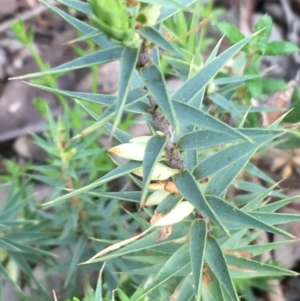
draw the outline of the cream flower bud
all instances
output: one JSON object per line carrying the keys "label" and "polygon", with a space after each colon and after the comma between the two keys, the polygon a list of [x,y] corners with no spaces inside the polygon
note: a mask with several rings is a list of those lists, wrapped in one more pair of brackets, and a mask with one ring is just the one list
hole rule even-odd
{"label": "cream flower bud", "polygon": [[152,190],[164,189],[166,182],[152,182],[154,183],[150,183],[148,187],[151,191]]}
{"label": "cream flower bud", "polygon": [[131,160],[139,161],[143,161],[145,153],[146,145],[145,143],[125,143],[117,146],[113,147],[108,150],[111,153],[123,158]]}
{"label": "cream flower bud", "polygon": [[150,26],[154,26],[157,23],[158,17],[159,19],[161,7],[158,5],[153,5],[143,4],[142,2],[141,8],[139,14],[137,18],[137,21],[141,22],[142,24]]}
{"label": "cream flower bud", "polygon": [[178,188],[177,187],[173,181],[167,181],[164,186],[164,189],[169,192],[171,193],[178,194],[179,192]]}
{"label": "cream flower bud", "polygon": [[180,238],[173,240],[172,239],[172,243],[179,244],[183,244],[188,242],[189,240],[189,236],[188,234]]}
{"label": "cream flower bud", "polygon": [[[130,143],[145,143],[145,144],[154,136],[146,135],[145,136],[141,136],[135,137],[129,140]],[[164,133],[160,131],[156,131],[157,135],[163,137],[161,136],[165,136],[165,134]]]}
{"label": "cream flower bud", "polygon": [[135,137],[129,140],[130,143],[141,143],[145,144],[153,137],[151,136],[137,136],[139,137]]}
{"label": "cream flower bud", "polygon": [[144,205],[145,206],[151,206],[160,204],[170,193],[166,191],[163,189],[159,189],[154,192],[145,200]]}
{"label": "cream flower bud", "polygon": [[[151,180],[165,180],[181,172],[179,171],[181,170],[171,168],[161,163],[157,163],[155,166],[151,176]],[[143,175],[143,169],[141,168],[133,172],[136,175],[142,177]]]}
{"label": "cream flower bud", "polygon": [[195,206],[191,205],[188,201],[183,201],[178,204],[168,213],[164,215],[165,214],[157,214],[152,217],[151,221],[150,221],[152,226],[163,226],[172,225],[179,222],[189,215],[193,210]]}

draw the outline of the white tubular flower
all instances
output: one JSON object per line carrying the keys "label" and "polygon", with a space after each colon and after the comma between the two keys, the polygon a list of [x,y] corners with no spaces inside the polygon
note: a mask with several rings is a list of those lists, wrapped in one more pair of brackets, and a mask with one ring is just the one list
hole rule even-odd
{"label": "white tubular flower", "polygon": [[125,143],[117,146],[113,147],[108,150],[111,153],[123,158],[131,160],[139,161],[143,161],[145,153],[146,145],[145,143]]}
{"label": "white tubular flower", "polygon": [[[181,172],[180,171],[179,169],[173,169],[161,163],[157,163],[155,166],[151,176],[151,180],[165,180]],[[134,174],[138,176],[143,177],[143,169],[141,168],[133,172]]]}
{"label": "white tubular flower", "polygon": [[170,193],[166,191],[163,189],[159,189],[154,192],[145,200],[144,205],[145,206],[151,206],[160,204]]}
{"label": "white tubular flower", "polygon": [[193,210],[195,206],[191,205],[188,201],[183,201],[178,204],[168,213],[164,215],[162,214],[157,214],[152,217],[151,221],[150,221],[152,226],[163,226],[172,225],[179,222],[189,215]]}

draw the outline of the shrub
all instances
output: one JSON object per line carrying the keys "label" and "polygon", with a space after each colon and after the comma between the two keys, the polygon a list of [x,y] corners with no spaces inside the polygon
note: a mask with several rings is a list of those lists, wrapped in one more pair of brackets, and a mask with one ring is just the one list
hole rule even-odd
{"label": "shrub", "polygon": [[[300,219],[298,215],[275,213],[282,207],[295,199],[287,197],[276,189],[276,184],[263,172],[250,163],[251,157],[263,148],[269,147],[287,131],[281,127],[279,119],[267,128],[258,126],[258,115],[264,108],[250,108],[250,98],[262,94],[263,84],[258,66],[263,55],[286,54],[297,50],[293,45],[283,42],[280,46],[269,43],[271,20],[266,15],[258,21],[251,36],[245,37],[234,27],[223,23],[216,26],[235,44],[219,54],[220,40],[205,61],[200,52],[198,31],[193,30],[198,24],[199,3],[193,6],[193,0],[171,1],[153,1],[91,0],[87,3],[79,1],[60,0],[64,5],[88,15],[91,19],[91,26],[54,6],[44,3],[84,35],[79,40],[90,39],[102,49],[45,71],[20,77],[26,79],[54,75],[72,70],[120,60],[120,69],[117,95],[92,94],[59,90],[58,88],[32,84],[37,87],[60,95],[73,98],[79,106],[95,120],[93,124],[74,136],[72,141],[77,141],[99,129],[104,129],[119,142],[110,152],[127,159],[126,163],[120,164],[116,162],[117,167],[91,183],[64,193],[45,205],[55,208],[80,196],[81,201],[75,211],[77,224],[78,212],[86,206],[94,206],[92,198],[97,198],[97,214],[87,216],[82,230],[95,239],[92,247],[100,251],[84,263],[89,265],[100,262],[115,262],[124,276],[123,285],[134,283],[139,287],[130,299],[119,289],[120,299],[125,300],[151,299],[156,300],[240,300],[239,294],[246,294],[246,288],[260,278],[267,279],[298,274],[268,262],[260,262],[260,255],[281,245],[292,242],[295,237],[274,225]],[[142,114],[152,134],[145,137],[133,137],[118,127],[124,111]],[[104,220],[105,208],[100,202],[106,202],[106,208],[119,201],[139,203],[144,213],[126,211],[123,220],[121,213],[116,218],[116,225]],[[246,193],[233,199],[226,194],[242,171],[265,180],[267,187],[257,186],[244,181]],[[101,187],[112,180],[127,175],[140,190],[130,191],[105,192]],[[172,94],[168,92],[160,62],[162,56],[166,67],[183,80],[182,86]],[[175,37],[174,41],[168,39],[164,29],[172,27],[171,19],[176,14],[179,29],[185,28],[184,43]],[[291,239],[284,242],[257,244],[260,231],[282,234]],[[89,244],[86,237],[78,241],[73,255],[71,271],[75,270]],[[224,67],[236,59],[246,72],[242,75],[226,74]],[[93,231],[92,226],[98,227],[98,213],[103,216],[106,229]],[[100,115],[95,108],[88,107],[88,103],[96,103],[107,107]],[[82,149],[74,142],[77,156],[85,157]],[[276,195],[279,200],[270,204],[266,202],[270,195]],[[124,220],[132,221],[126,230],[120,228]],[[133,230],[140,231],[136,236],[128,237]],[[149,209],[149,205],[156,206],[154,213]],[[112,232],[108,240],[103,234]],[[133,290],[129,288],[126,294],[130,295]],[[108,248],[102,247],[109,242]],[[214,113],[210,114],[212,106]]]}

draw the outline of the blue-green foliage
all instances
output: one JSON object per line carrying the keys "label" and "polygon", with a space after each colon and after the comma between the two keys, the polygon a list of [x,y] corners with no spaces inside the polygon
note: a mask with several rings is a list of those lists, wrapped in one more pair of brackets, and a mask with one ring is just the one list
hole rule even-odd
{"label": "blue-green foliage", "polygon": [[[218,28],[235,44],[217,55],[219,43],[205,63],[200,58],[201,53],[194,53],[195,63],[191,62],[191,53],[187,53],[180,44],[167,40],[162,31],[162,21],[170,17],[192,1],[183,0],[179,1],[162,1],[161,13],[154,26],[140,24],[136,32],[149,42],[134,48],[112,44],[110,39],[97,29],[78,20],[56,7],[47,3],[48,8],[58,14],[88,38],[92,33],[94,42],[103,48],[100,50],[44,72],[25,75],[25,79],[64,72],[117,60],[121,60],[118,92],[117,96],[64,91],[40,86],[35,86],[58,94],[75,98],[77,103],[95,119],[95,123],[75,137],[82,137],[102,127],[122,143],[128,142],[131,136],[117,128],[123,112],[135,112],[143,115],[153,135],[147,145],[143,162],[131,161],[118,166],[97,180],[60,195],[46,205],[56,208],[79,196],[84,200],[89,196],[105,199],[143,202],[149,191],[148,185],[156,163],[160,161],[163,148],[173,139],[174,152],[178,151],[185,168],[172,178],[179,191],[176,198],[162,204],[171,211],[183,197],[196,209],[179,223],[169,226],[167,234],[154,227],[142,238],[122,247],[118,247],[93,258],[88,264],[106,261],[110,264],[104,269],[114,270],[113,264],[129,277],[137,277],[141,279],[139,289],[130,299],[120,293],[121,300],[138,300],[155,292],[154,296],[161,296],[163,300],[169,299],[173,292],[179,293],[176,300],[231,300],[240,300],[233,280],[254,277],[277,277],[283,275],[297,275],[293,272],[265,262],[262,266],[257,256],[265,251],[277,248],[276,244],[260,245],[259,249],[252,245],[256,235],[249,239],[253,229],[294,237],[273,225],[299,219],[298,215],[273,213],[290,200],[281,195],[274,208],[260,205],[269,194],[264,188],[251,199],[253,206],[247,206],[248,202],[242,206],[227,198],[226,193],[242,170],[250,170],[257,177],[269,179],[262,171],[249,165],[249,160],[263,146],[270,145],[272,140],[279,137],[283,132],[279,126],[274,126],[270,129],[250,128],[246,120],[249,109],[231,101],[236,87],[246,86],[252,95],[257,89],[257,82],[261,80],[256,72],[237,77],[224,76],[222,68],[241,51],[257,48],[257,60],[264,54],[275,54],[274,44],[268,42],[271,22],[267,16],[263,17],[251,36],[245,37],[233,26],[219,23]],[[99,238],[102,243],[93,243],[90,250],[88,240],[82,237],[77,241],[67,278],[67,284],[72,277],[78,262],[86,260],[91,253],[103,249],[104,243],[114,244],[112,240],[106,241],[106,232],[116,234],[113,230],[101,232],[103,226],[111,227],[113,220],[101,218],[110,207],[110,202],[101,201],[95,215],[83,225],[90,237]],[[160,47],[168,58],[169,67],[184,79],[182,86],[172,94],[168,91],[157,56],[134,71],[140,56],[148,46]],[[144,167],[143,182],[135,180],[141,191],[104,192],[100,187],[112,180],[125,175],[129,176],[140,167]],[[169,121],[169,132],[164,132],[164,139],[155,132],[160,130],[155,122],[152,98],[155,102],[159,113]],[[145,229],[150,227],[148,220],[129,213],[115,217],[116,227],[122,227],[122,223],[132,218]],[[59,2],[88,15],[93,14],[88,4],[72,0],[59,0]],[[210,107],[203,101],[212,85],[216,86],[209,99],[224,112],[214,115],[209,113]],[[85,106],[86,102],[101,103],[105,108],[101,115]],[[232,113],[233,119],[230,125],[217,118],[226,112]],[[114,239],[125,239],[129,237],[128,231],[120,230],[120,235],[116,235]],[[291,44],[285,44],[284,54],[296,50]],[[69,226],[73,227],[79,216],[73,217],[71,213]],[[186,30],[198,23],[193,19],[186,26]],[[159,1],[140,1],[154,5]],[[243,257],[242,250],[247,250],[248,257]],[[168,158],[164,158],[163,162],[169,166]],[[186,42],[192,44],[191,38],[186,38]],[[152,215],[149,210],[145,209],[146,214]],[[100,227],[95,232],[92,226]],[[120,259],[126,257],[128,262]]]}

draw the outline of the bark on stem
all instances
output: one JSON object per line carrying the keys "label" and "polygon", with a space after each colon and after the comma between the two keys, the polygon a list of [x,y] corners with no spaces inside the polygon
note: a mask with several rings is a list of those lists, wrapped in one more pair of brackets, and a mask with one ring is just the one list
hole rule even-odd
{"label": "bark on stem", "polygon": [[[159,107],[155,100],[150,94],[148,97],[150,104],[150,114],[151,114],[157,130],[161,131],[166,135],[167,139],[166,148],[165,146],[166,155],[169,165],[172,168],[184,170],[184,164],[179,152],[176,149],[176,145],[174,140],[175,134],[173,127],[165,115],[159,111]],[[146,44],[146,40],[144,40],[142,44],[137,64],[137,68],[141,68],[153,63],[150,51]]]}

